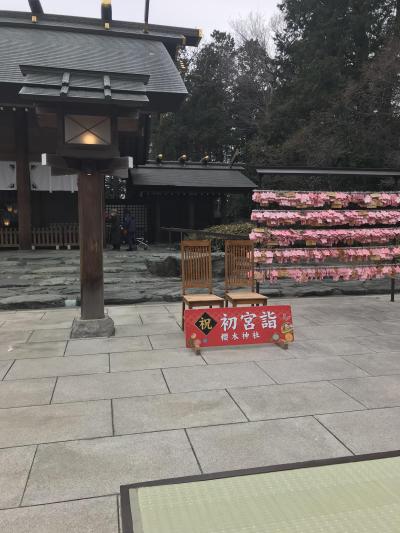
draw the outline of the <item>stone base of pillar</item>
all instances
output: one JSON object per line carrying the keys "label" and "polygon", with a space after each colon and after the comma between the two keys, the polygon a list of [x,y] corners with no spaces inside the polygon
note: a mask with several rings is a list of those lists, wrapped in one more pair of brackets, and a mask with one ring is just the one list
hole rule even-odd
{"label": "stone base of pillar", "polygon": [[71,339],[82,339],[86,338],[107,337],[111,337],[115,335],[115,326],[113,320],[107,316],[102,319],[89,320],[75,319],[73,323],[71,335]]}

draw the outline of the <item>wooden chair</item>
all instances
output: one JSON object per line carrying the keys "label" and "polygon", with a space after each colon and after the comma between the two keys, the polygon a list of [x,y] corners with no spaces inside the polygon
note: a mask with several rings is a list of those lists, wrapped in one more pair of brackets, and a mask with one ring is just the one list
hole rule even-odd
{"label": "wooden chair", "polygon": [[[187,305],[189,309],[201,307],[224,307],[224,299],[216,295],[212,294],[212,270],[211,247],[211,242],[207,240],[194,240],[192,241],[182,241],[181,246],[181,258],[182,282],[183,286],[182,295],[182,329],[184,329],[184,314]],[[209,293],[197,294],[188,294],[187,289],[206,289]]]}
{"label": "wooden chair", "polygon": [[[231,303],[235,308],[239,305],[250,305],[255,306],[262,305],[266,305],[268,301],[267,297],[255,292],[254,261],[254,245],[251,241],[229,240],[225,242],[225,298],[227,307]],[[232,289],[237,289],[239,288],[246,288],[247,290],[232,291]]]}

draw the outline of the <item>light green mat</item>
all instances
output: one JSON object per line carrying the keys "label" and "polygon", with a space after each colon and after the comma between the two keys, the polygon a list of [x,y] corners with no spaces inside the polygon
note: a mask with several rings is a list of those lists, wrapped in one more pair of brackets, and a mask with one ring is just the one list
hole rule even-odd
{"label": "light green mat", "polygon": [[133,526],[135,533],[400,533],[400,458],[378,460],[254,475],[191,483],[130,489],[130,501],[134,519]]}

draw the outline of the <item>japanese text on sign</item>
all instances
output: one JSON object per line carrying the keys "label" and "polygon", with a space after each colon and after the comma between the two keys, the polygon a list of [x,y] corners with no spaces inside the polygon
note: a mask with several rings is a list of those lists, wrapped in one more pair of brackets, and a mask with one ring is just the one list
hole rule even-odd
{"label": "japanese text on sign", "polygon": [[202,309],[186,311],[185,316],[187,346],[195,340],[204,347],[213,346],[257,344],[279,342],[289,343],[294,341],[292,314],[290,306],[265,306],[261,307],[214,309]]}

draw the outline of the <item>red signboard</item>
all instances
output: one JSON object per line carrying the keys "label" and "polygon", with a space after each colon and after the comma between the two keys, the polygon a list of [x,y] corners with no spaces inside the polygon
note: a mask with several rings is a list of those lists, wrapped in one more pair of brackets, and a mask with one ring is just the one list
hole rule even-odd
{"label": "red signboard", "polygon": [[219,308],[189,310],[185,312],[185,331],[187,347],[199,349],[216,346],[229,346],[263,344],[267,343],[286,344],[294,341],[294,333],[291,306],[262,306],[256,307]]}

